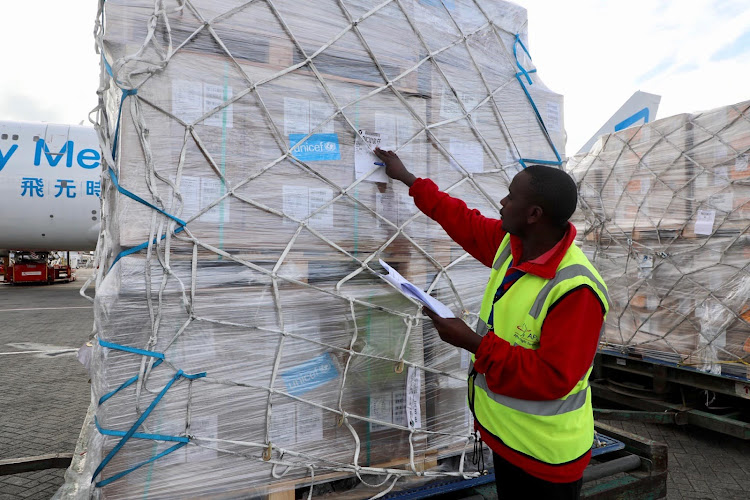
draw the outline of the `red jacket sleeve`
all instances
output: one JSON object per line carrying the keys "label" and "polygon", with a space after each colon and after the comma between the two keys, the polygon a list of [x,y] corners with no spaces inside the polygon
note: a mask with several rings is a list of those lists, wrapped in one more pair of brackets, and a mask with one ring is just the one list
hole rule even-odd
{"label": "red jacket sleeve", "polygon": [[498,219],[493,219],[483,216],[477,209],[469,209],[465,202],[440,191],[435,183],[429,179],[418,178],[410,188],[409,193],[414,199],[416,205],[422,212],[442,226],[448,235],[467,252],[486,266],[491,267],[493,263],[496,252],[506,233],[502,229],[502,221]]}
{"label": "red jacket sleeve", "polygon": [[475,370],[484,374],[489,388],[496,393],[520,399],[533,400],[548,400],[557,399],[568,394],[591,366],[596,352],[603,316],[601,303],[595,293],[589,288],[581,288],[563,298],[549,311],[543,324],[540,345],[536,351],[518,346],[513,347],[506,341],[491,333],[485,335],[476,353]]}

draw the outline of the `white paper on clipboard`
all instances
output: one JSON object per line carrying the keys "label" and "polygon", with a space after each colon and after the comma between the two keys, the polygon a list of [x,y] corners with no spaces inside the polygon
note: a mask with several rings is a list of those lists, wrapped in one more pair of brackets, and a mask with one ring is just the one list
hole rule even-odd
{"label": "white paper on clipboard", "polygon": [[388,275],[380,275],[381,278],[390,283],[400,291],[403,295],[416,301],[429,308],[443,318],[455,318],[455,316],[449,308],[445,305],[408,281],[395,270],[387,264],[381,259],[379,259],[381,266],[388,271]]}

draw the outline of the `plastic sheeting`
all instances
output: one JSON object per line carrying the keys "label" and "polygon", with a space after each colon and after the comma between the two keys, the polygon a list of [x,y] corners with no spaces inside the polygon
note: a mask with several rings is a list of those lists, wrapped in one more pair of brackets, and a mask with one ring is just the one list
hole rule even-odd
{"label": "plastic sheeting", "polygon": [[375,145],[396,150],[416,175],[428,178],[492,217],[513,175],[529,160],[558,164],[564,145],[562,97],[543,86],[527,53],[526,10],[507,2],[439,1],[109,1],[101,3],[97,39],[103,62],[98,130],[104,152],[103,227],[99,242],[95,308],[96,342],[92,357],[93,423],[82,431],[81,450],[87,454],[72,467],[60,495],[114,499],[176,497],[244,498],[347,477],[356,478],[351,496],[366,497],[437,476],[473,476],[470,414],[465,403],[467,354],[442,342],[419,308],[379,278],[381,258],[475,325],[488,271],[454,244],[439,226],[417,212],[405,186],[388,180],[371,151]]}
{"label": "plastic sheeting", "polygon": [[567,167],[580,186],[579,230],[584,251],[591,257],[607,283],[614,306],[608,316],[602,347],[731,377],[748,378],[750,362],[750,189],[750,101],[701,113],[678,115],[602,137],[590,152],[569,159]]}

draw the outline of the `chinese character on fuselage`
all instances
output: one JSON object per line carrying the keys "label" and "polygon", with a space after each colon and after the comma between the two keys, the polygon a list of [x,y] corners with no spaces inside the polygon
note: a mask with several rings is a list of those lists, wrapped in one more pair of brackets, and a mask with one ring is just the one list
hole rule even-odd
{"label": "chinese character on fuselage", "polygon": [[44,186],[43,179],[39,178],[30,178],[24,177],[21,182],[22,192],[21,196],[28,196],[33,198],[36,193],[37,197],[44,197],[43,188]]}
{"label": "chinese character on fuselage", "polygon": [[75,189],[75,185],[73,180],[66,180],[58,179],[55,186],[58,190],[55,196],[56,198],[61,196],[64,188],[66,192],[66,198],[75,198],[76,196]]}
{"label": "chinese character on fuselage", "polygon": [[101,181],[86,181],[86,195],[92,196],[90,195],[100,196]]}

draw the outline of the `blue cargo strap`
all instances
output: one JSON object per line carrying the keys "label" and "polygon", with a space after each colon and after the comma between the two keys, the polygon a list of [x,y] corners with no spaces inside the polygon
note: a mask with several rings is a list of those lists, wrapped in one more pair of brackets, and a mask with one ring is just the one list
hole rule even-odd
{"label": "blue cargo strap", "polygon": [[[116,446],[109,452],[96,469],[92,477],[92,483],[105,467],[120,450],[130,438],[147,439],[158,441],[166,441],[177,442],[177,444],[143,462],[139,463],[128,469],[95,483],[95,487],[102,487],[156,460],[185,446],[190,441],[188,436],[176,436],[135,432],[147,418],[172,385],[181,378],[193,380],[205,377],[207,372],[195,374],[187,374],[182,370],[178,370],[172,378],[164,387],[134,424],[126,431],[111,430],[102,428],[95,415],[95,424],[98,431],[104,435],[122,437]],[[100,339],[99,344],[103,347],[155,358],[157,359],[152,368],[159,366],[166,359],[163,353],[131,347],[105,341]],[[137,381],[140,375],[136,375],[126,381],[117,388],[99,399],[98,405],[100,406],[116,394]]]}
{"label": "blue cargo strap", "polygon": [[[176,222],[180,227],[175,230],[174,235],[184,230],[187,223],[150,203],[137,195],[124,188],[120,185],[116,174],[111,165],[108,170],[109,176],[118,192],[158,212]],[[116,161],[118,143],[123,105],[127,97],[133,95],[137,95],[137,89],[122,89],[122,93],[114,135],[112,151],[112,158]],[[122,251],[116,256],[111,265],[110,270],[123,257],[138,252],[147,248],[149,244],[148,241],[139,245]],[[105,65],[109,74],[114,78],[110,67],[105,58],[103,58]],[[161,240],[166,239],[166,234],[159,239],[152,240],[154,244]]]}
{"label": "blue cargo strap", "polygon": [[550,145],[557,160],[556,161],[533,159],[520,157],[518,161],[523,168],[527,167],[526,162],[545,165],[558,166],[562,166],[562,159],[550,137],[548,131],[539,111],[522,78],[524,76],[529,85],[534,85],[529,73],[535,73],[537,69],[528,70],[521,64],[518,58],[518,47],[519,45],[531,60],[531,55],[520,38],[519,34],[516,34],[513,48],[513,52],[516,63],[516,66],[521,70],[515,76],[526,96]]}

